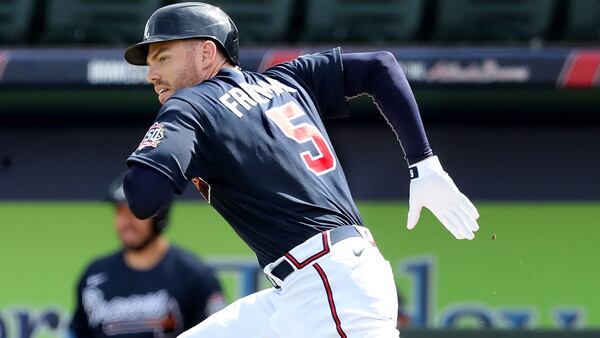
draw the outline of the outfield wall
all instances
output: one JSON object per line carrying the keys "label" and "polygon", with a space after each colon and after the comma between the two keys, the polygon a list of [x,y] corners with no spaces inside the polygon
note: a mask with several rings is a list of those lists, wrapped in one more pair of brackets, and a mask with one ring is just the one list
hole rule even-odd
{"label": "outfield wall", "polygon": [[[432,328],[475,328],[576,329],[600,327],[600,299],[597,294],[600,271],[595,269],[597,258],[596,239],[600,234],[599,203],[479,203],[481,230],[474,241],[457,241],[426,211],[417,228],[411,232],[405,229],[406,204],[402,203],[360,203],[359,207],[366,223],[371,227],[380,249],[392,264],[399,289],[405,298],[414,325]],[[0,204],[0,213],[3,217],[0,251],[2,274],[0,281],[0,337],[59,337],[63,333],[73,307],[74,283],[85,264],[93,257],[118,247],[112,226],[112,211],[109,205],[102,203],[4,203]],[[209,262],[236,261],[246,266],[254,261],[252,254],[209,205],[195,202],[179,202],[174,209],[172,223],[167,235],[173,240],[201,255]],[[223,270],[219,275],[225,284],[229,301],[238,298],[243,292],[241,271]],[[258,288],[267,287],[266,280],[261,278]]]}

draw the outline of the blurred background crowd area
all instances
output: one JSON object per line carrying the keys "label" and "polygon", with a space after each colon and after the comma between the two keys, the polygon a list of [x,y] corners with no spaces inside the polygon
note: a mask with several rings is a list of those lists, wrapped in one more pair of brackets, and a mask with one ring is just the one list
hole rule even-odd
{"label": "blurred background crowd area", "polygon": [[[217,0],[210,3],[220,7],[230,15],[241,31],[241,46],[282,44],[297,45],[326,43],[387,44],[470,44],[474,43],[527,45],[552,44],[594,44],[600,37],[600,0],[369,0]],[[141,30],[150,14],[161,6],[184,1],[154,0],[5,0],[0,3],[0,43],[27,46],[95,44],[104,45],[123,45],[140,40]]]}
{"label": "blurred background crowd area", "polygon": [[[563,175],[600,164],[600,159],[587,156],[600,146],[596,136],[599,128],[600,84],[600,0],[210,0],[228,13],[239,27],[241,46],[240,56],[242,69],[255,71],[303,54],[341,45],[343,51],[390,50],[400,62],[415,93],[433,148],[473,198],[496,200],[595,200],[598,192],[585,176],[571,174],[566,181]],[[125,47],[142,39],[144,23],[154,10],[173,1],[157,0],[5,0],[0,3],[0,114],[6,128],[0,135],[0,141],[8,145],[0,154],[0,178],[8,188],[0,190],[0,199],[98,199],[106,185],[152,121],[160,105],[146,83],[145,68],[127,65],[121,56]],[[393,200],[407,198],[407,181],[395,179],[405,164],[395,138],[369,98],[362,97],[351,102],[351,118],[327,122],[329,131],[347,171],[356,199]],[[23,184],[42,165],[47,179],[34,186]],[[84,172],[98,178],[84,186],[74,183]],[[97,164],[84,149],[97,149],[106,161]],[[56,150],[39,155],[37,142],[44,137],[46,148]],[[73,158],[80,158],[67,170],[60,165]],[[498,154],[511,154],[508,160],[499,159]],[[370,155],[371,162],[362,161],[363,154]]]}

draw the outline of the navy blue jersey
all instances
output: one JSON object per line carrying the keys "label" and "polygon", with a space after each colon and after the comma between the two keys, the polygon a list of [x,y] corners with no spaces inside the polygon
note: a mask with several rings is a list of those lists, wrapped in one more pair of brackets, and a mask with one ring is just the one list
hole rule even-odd
{"label": "navy blue jersey", "polygon": [[343,225],[363,223],[354,203],[344,174],[322,122],[322,118],[345,116],[346,112],[341,54],[339,48],[324,53],[304,56],[274,67],[261,74],[230,68],[222,68],[215,77],[195,86],[179,90],[165,102],[152,126],[137,149],[128,159],[128,164],[143,164],[158,170],[172,180],[178,193],[183,192],[189,180],[256,253],[262,266],[280,257],[287,251],[319,232]]}
{"label": "navy blue jersey", "polygon": [[146,338],[157,337],[174,337],[198,323],[223,307],[224,303],[220,287],[212,272],[194,256],[178,248],[171,246],[162,260],[152,269],[142,271],[130,269],[124,261],[123,251],[99,259],[90,264],[79,281],[77,287],[77,305],[70,327],[71,335],[77,338],[112,337]]}

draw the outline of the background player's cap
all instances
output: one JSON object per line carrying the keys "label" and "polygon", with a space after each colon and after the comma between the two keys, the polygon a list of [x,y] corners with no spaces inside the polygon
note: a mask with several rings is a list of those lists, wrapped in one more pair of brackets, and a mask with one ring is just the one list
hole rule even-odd
{"label": "background player's cap", "polygon": [[[118,204],[127,202],[123,187],[123,181],[126,175],[127,175],[127,171],[125,171],[116,176],[113,180],[109,185],[107,200],[113,203]],[[162,232],[167,225],[169,216],[170,209],[170,205],[164,209],[158,212],[152,219],[153,227],[155,232],[158,233]]]}
{"label": "background player's cap", "polygon": [[143,41],[128,48],[124,54],[126,61],[134,65],[147,65],[146,60],[150,43],[157,42],[193,38],[206,38],[215,42],[233,64],[239,66],[239,33],[233,21],[219,8],[208,4],[196,2],[187,2],[170,5],[160,8],[151,15],[146,24],[144,32]]}

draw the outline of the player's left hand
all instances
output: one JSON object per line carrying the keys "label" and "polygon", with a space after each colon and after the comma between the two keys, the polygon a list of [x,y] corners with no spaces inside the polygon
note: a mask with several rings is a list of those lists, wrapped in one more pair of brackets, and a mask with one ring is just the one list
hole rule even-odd
{"label": "player's left hand", "polygon": [[432,156],[411,166],[411,176],[408,219],[407,224],[407,229],[413,229],[419,220],[421,209],[425,207],[430,210],[451,233],[458,239],[474,239],[474,234],[479,228],[477,221],[479,215],[476,209],[469,199],[463,194],[458,189],[448,174],[443,170],[437,156]]}

